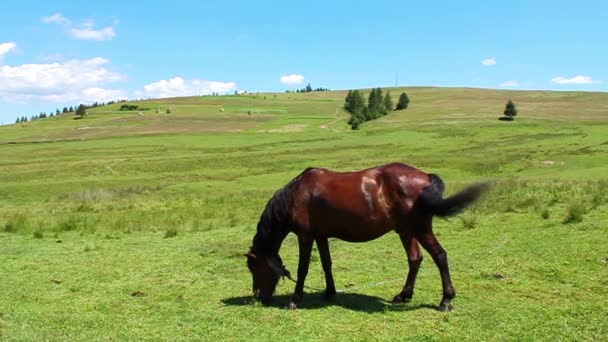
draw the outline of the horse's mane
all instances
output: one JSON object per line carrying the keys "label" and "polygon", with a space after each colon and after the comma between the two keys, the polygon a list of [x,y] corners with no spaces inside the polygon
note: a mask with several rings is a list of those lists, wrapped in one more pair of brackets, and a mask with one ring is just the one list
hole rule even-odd
{"label": "horse's mane", "polygon": [[277,251],[279,246],[274,245],[278,242],[273,237],[280,236],[285,236],[290,228],[290,220],[289,211],[292,201],[293,193],[302,176],[312,168],[309,167],[302,172],[281,189],[277,190],[267,203],[265,208],[260,217],[257,227],[257,232],[253,240],[253,246],[256,251],[265,254],[271,254]]}

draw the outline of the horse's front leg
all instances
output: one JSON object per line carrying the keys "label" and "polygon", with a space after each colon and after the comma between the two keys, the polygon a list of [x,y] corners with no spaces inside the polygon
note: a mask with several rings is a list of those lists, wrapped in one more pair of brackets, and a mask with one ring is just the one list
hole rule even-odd
{"label": "horse's front leg", "polygon": [[312,249],[313,239],[303,236],[298,236],[299,252],[298,274],[297,279],[295,290],[290,299],[289,306],[290,309],[296,309],[298,304],[302,301],[304,284],[308,271]]}
{"label": "horse's front leg", "polygon": [[327,237],[316,238],[316,242],[318,247],[322,265],[325,276],[326,285],[326,289],[323,297],[327,300],[331,300],[331,299],[336,292],[332,271],[332,262],[329,249],[328,241]]}

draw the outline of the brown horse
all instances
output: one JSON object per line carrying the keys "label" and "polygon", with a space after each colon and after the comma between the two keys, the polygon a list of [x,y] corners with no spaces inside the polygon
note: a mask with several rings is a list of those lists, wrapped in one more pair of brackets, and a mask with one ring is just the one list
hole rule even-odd
{"label": "brown horse", "polygon": [[308,168],[281,189],[277,191],[267,204],[260,218],[250,251],[246,254],[248,267],[252,274],[254,296],[266,304],[270,302],[279,278],[284,276],[291,277],[278,254],[281,244],[290,231],[298,236],[299,254],[297,281],[294,293],[290,298],[289,307],[293,309],[302,301],[305,278],[308,272],[313,242],[317,243],[326,282],[324,298],[329,299],[336,293],[332,272],[328,238],[333,237],[352,242],[366,242],[377,238],[392,230],[398,233],[407,254],[409,263],[409,272],[403,290],[392,299],[395,304],[411,300],[418,271],[423,258],[418,243],[431,255],[440,272],[443,288],[443,296],[438,310],[446,311],[451,309],[451,300],[456,296],[450,277],[446,252],[438,242],[432,230],[432,216],[446,217],[457,214],[479,197],[486,185],[480,184],[474,185],[448,198],[443,200],[444,184],[437,175],[426,173],[404,164],[394,163],[355,172],[340,173],[318,168]]}

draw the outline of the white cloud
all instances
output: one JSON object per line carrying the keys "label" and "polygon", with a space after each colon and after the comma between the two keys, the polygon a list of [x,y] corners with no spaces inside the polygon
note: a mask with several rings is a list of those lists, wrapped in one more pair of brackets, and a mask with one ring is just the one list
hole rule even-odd
{"label": "white cloud", "polygon": [[568,78],[560,76],[552,78],[552,82],[563,85],[570,84],[594,84],[601,83],[601,81],[597,80],[592,80],[594,79],[590,76],[586,76],[579,75],[569,78]]}
{"label": "white cloud", "polygon": [[514,80],[510,80],[500,83],[501,88],[502,87],[518,87],[520,83]]}
{"label": "white cloud", "polygon": [[15,49],[17,45],[13,42],[7,42],[5,43],[0,43],[0,60],[2,59],[4,55],[11,51]]}
{"label": "white cloud", "polygon": [[[98,29],[95,28],[94,20],[85,20],[78,26],[71,24],[71,20],[65,17],[60,13],[56,13],[50,16],[44,17],[40,20],[44,23],[50,24],[52,23],[61,25],[67,32],[71,36],[77,39],[83,40],[104,41],[112,39],[116,34],[113,27],[110,26]],[[114,25],[118,24],[118,18],[113,20]]]}
{"label": "white cloud", "polygon": [[81,60],[71,60],[61,63],[35,64],[26,64],[15,66],[0,66],[0,100],[22,103],[79,101],[84,103],[122,98],[126,98],[128,94],[126,90],[114,89],[105,89],[100,86],[105,84],[125,80],[124,75],[111,71],[106,68],[110,61],[99,56],[91,59]]}
{"label": "white cloud", "polygon": [[65,18],[61,13],[54,13],[53,15],[41,18],[41,21],[48,24],[51,23],[62,25],[68,24],[70,22],[69,19]]}
{"label": "white cloud", "polygon": [[496,65],[496,58],[494,57],[490,57],[492,58],[487,58],[483,60],[482,61],[481,63],[485,66],[491,66]]}
{"label": "white cloud", "polygon": [[177,76],[167,80],[161,80],[144,86],[144,91],[136,92],[136,95],[154,98],[176,97],[183,96],[206,95],[214,93],[227,93],[237,87],[236,83],[232,82],[225,82],[201,80],[199,79],[185,80],[181,77]]}
{"label": "white cloud", "polygon": [[280,82],[287,85],[299,84],[303,82],[304,78],[304,76],[300,74],[287,74],[289,75],[284,75],[280,78]]}
{"label": "white cloud", "polygon": [[104,41],[112,39],[115,35],[114,29],[111,27],[106,27],[101,29],[95,30],[90,22],[81,28],[73,28],[68,31],[73,37],[78,39],[85,40]]}

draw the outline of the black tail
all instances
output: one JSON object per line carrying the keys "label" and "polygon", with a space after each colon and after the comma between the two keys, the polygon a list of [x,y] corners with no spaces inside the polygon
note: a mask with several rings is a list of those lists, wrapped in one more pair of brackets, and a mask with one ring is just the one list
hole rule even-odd
{"label": "black tail", "polygon": [[423,210],[434,216],[447,217],[455,215],[461,212],[467,207],[475,202],[487,188],[489,186],[484,183],[472,185],[466,188],[462,191],[448,198],[442,198],[445,187],[443,182],[440,177],[434,174],[429,174],[432,184],[425,188],[421,195],[421,205]]}

